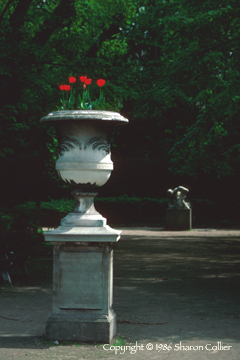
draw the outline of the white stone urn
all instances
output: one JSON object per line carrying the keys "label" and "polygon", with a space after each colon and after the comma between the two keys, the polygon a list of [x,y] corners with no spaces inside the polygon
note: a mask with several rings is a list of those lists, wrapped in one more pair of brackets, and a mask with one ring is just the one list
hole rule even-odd
{"label": "white stone urn", "polygon": [[46,337],[50,340],[59,340],[107,343],[111,342],[116,333],[116,315],[112,307],[113,301],[113,249],[112,244],[120,239],[121,231],[113,229],[106,224],[106,220],[94,208],[93,200],[98,188],[107,182],[113,169],[113,164],[111,160],[109,137],[114,125],[128,123],[127,119],[115,112],[107,111],[80,110],[76,111],[61,111],[53,112],[44,117],[40,121],[56,127],[59,144],[59,157],[56,163],[56,169],[62,179],[73,187],[72,194],[76,200],[73,211],[61,220],[61,225],[57,228],[44,234],[45,240],[53,244],[53,309],[46,322]]}
{"label": "white stone urn", "polygon": [[72,110],[68,111],[58,111],[50,113],[39,121],[56,127],[59,149],[59,157],[56,163],[56,169],[62,180],[70,185],[74,190],[72,194],[76,201],[73,212],[61,221],[61,225],[92,226],[101,226],[106,225],[106,220],[95,210],[93,202],[99,188],[107,182],[113,169],[113,163],[111,159],[111,153],[109,137],[115,125],[128,123],[128,120],[116,112],[110,111],[84,110]]}
{"label": "white stone urn", "polygon": [[59,158],[56,163],[56,169],[61,177],[65,182],[82,191],[86,191],[95,190],[106,183],[110,176],[113,169],[113,164],[111,160],[110,144],[108,138],[108,136],[114,125],[123,124],[129,121],[118,113],[111,111],[83,110],[71,110],[69,111],[59,111],[53,112],[42,118],[40,122],[56,126],[59,145]]}

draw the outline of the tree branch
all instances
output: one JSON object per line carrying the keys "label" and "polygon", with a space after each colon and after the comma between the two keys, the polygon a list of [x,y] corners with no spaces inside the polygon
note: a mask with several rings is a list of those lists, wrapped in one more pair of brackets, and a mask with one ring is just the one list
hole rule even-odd
{"label": "tree branch", "polygon": [[63,20],[68,20],[72,21],[71,19],[75,13],[74,2],[73,0],[61,0],[59,4],[55,9],[55,11],[51,18],[45,20],[43,24],[42,29],[37,33],[33,39],[33,42],[38,44],[41,45],[45,45],[48,40],[56,29],[62,26]]}
{"label": "tree branch", "polygon": [[0,16],[0,24],[1,22],[2,21],[5,14],[9,7],[15,0],[9,0],[4,9],[3,10],[2,14]]}
{"label": "tree branch", "polygon": [[113,16],[113,21],[107,30],[106,28],[98,38],[98,42],[93,45],[89,50],[87,54],[87,57],[94,57],[99,49],[102,43],[107,39],[111,39],[113,35],[118,34],[120,30],[119,29],[119,25],[120,23],[123,19],[123,15],[121,14],[117,14]]}
{"label": "tree branch", "polygon": [[33,0],[19,0],[14,12],[13,13],[10,17],[10,25],[13,30],[18,29],[22,26],[25,20],[25,16]]}
{"label": "tree branch", "polygon": [[226,44],[228,44],[236,40],[239,40],[240,38],[240,36],[238,36],[232,39],[227,40],[229,41],[224,41],[219,43],[215,45],[210,48],[209,48],[204,51],[203,50],[203,54],[204,54],[217,48]]}

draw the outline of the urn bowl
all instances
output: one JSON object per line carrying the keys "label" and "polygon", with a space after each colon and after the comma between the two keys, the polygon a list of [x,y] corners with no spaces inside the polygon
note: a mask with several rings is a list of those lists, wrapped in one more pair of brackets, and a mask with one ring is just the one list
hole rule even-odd
{"label": "urn bowl", "polygon": [[94,190],[107,182],[113,169],[113,163],[111,160],[111,152],[109,138],[114,125],[121,125],[129,121],[118,113],[110,111],[86,110],[71,110],[67,111],[58,111],[50,113],[39,121],[56,127],[59,150],[59,156],[56,165],[56,169],[63,181],[82,191],[87,191]]}

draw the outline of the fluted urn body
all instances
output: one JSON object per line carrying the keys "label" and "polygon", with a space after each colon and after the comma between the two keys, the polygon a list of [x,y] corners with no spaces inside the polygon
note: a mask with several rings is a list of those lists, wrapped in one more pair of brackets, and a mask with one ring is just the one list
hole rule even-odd
{"label": "fluted urn body", "polygon": [[61,111],[53,112],[42,118],[41,122],[47,122],[56,127],[59,146],[59,157],[56,163],[56,169],[59,175],[65,182],[82,191],[94,191],[99,187],[105,184],[108,180],[113,169],[113,164],[111,160],[111,153],[109,139],[109,135],[114,125],[126,123],[129,121],[118,113],[110,111],[81,110],[75,111]]}

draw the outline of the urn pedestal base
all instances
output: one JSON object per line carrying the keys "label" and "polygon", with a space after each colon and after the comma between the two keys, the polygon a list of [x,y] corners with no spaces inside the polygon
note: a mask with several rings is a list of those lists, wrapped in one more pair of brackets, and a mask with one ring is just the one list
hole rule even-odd
{"label": "urn pedestal base", "polygon": [[166,210],[166,230],[190,230],[192,227],[192,213],[191,209],[171,209],[171,208]]}
{"label": "urn pedestal base", "polygon": [[[54,230],[44,233],[45,240],[50,242],[53,246],[53,306],[52,313],[48,318],[46,322],[46,337],[50,340],[57,340],[110,343],[116,334],[116,315],[112,309],[113,299],[113,256],[112,243],[119,241],[121,231],[115,230],[106,225],[101,227],[61,226]],[[77,223],[81,225],[81,216],[80,214]],[[66,226],[66,220],[62,222]],[[85,224],[85,219],[83,219],[83,224]],[[70,217],[71,220],[75,219]]]}
{"label": "urn pedestal base", "polygon": [[64,314],[65,315],[55,314],[51,314],[48,318],[46,322],[46,338],[53,341],[56,340],[88,342],[91,343],[95,342],[100,343],[110,343],[116,334],[116,315],[113,310],[109,316],[102,317],[96,316],[91,316]]}

